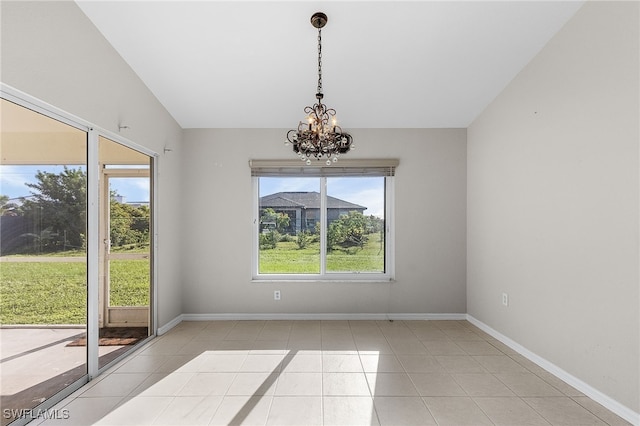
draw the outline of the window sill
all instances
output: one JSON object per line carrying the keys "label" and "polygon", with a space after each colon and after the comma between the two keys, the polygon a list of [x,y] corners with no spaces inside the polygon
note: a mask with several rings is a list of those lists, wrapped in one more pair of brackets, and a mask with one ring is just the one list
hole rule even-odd
{"label": "window sill", "polygon": [[308,279],[296,278],[254,278],[250,281],[253,283],[280,283],[284,282],[297,283],[361,283],[365,284],[374,283],[394,283],[397,281],[393,278],[379,279],[334,279],[312,278]]}

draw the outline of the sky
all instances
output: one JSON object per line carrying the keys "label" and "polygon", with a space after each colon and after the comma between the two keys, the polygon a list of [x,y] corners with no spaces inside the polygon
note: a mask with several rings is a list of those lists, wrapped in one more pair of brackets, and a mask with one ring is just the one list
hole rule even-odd
{"label": "sky", "polygon": [[[385,182],[384,177],[342,177],[338,178],[327,178],[327,195],[367,207],[363,214],[368,215],[373,215],[382,218],[384,217],[384,206]],[[311,191],[320,192],[320,178],[282,178],[260,177],[259,197],[279,192]]]}
{"label": "sky", "polygon": [[[0,195],[6,195],[11,199],[15,199],[31,195],[34,190],[25,185],[25,183],[37,183],[35,176],[38,171],[55,173],[59,173],[64,170],[64,166],[46,165],[36,166],[0,165]],[[112,190],[116,190],[118,194],[125,197],[125,202],[149,202],[149,182],[147,178],[112,178],[110,184]],[[71,166],[70,168],[80,168],[84,169],[84,166]]]}
{"label": "sky", "polygon": [[[327,190],[328,195],[366,207],[365,214],[384,218],[384,177],[345,177],[343,178],[328,178]],[[31,195],[33,189],[27,187],[24,183],[37,183],[35,176],[38,170],[56,173],[62,172],[65,167],[52,165],[36,166],[0,165],[0,195],[7,195],[11,200]],[[260,196],[286,191],[313,191],[320,192],[320,178],[266,178],[262,177],[260,181]],[[124,197],[124,202],[149,202],[149,182],[147,178],[111,178],[111,188]]]}

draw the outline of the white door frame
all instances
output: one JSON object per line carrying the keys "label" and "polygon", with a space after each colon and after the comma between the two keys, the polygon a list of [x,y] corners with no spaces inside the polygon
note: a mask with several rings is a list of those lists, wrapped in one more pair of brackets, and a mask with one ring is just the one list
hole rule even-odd
{"label": "white door frame", "polygon": [[[150,305],[142,307],[114,307],[110,305],[110,270],[109,265],[111,260],[120,259],[150,259],[153,249],[150,241],[149,254],[112,254],[110,250],[110,196],[109,178],[149,178],[149,194],[151,195],[150,169],[114,169],[102,167],[103,182],[101,186],[102,192],[101,198],[105,208],[101,210],[100,238],[103,242],[101,258],[103,258],[103,270],[101,284],[101,297],[100,309],[103,319],[99,322],[101,327],[119,326],[124,327],[150,327],[151,319],[150,314],[152,310]],[[153,208],[151,204],[149,212],[153,213]],[[149,276],[152,274],[150,261]],[[150,279],[150,287],[152,283]]]}

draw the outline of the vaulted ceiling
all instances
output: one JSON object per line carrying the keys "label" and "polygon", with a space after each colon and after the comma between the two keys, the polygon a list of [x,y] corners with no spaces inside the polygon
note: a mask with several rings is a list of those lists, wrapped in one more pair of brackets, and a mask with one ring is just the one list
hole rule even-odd
{"label": "vaulted ceiling", "polygon": [[303,108],[315,102],[317,79],[317,31],[310,23],[311,14],[320,10],[328,15],[328,23],[322,31],[322,60],[324,103],[337,110],[340,123],[345,128],[434,128],[467,127],[561,28],[582,5],[582,1],[264,1],[77,1],[78,5],[183,128],[293,128],[304,117]]}

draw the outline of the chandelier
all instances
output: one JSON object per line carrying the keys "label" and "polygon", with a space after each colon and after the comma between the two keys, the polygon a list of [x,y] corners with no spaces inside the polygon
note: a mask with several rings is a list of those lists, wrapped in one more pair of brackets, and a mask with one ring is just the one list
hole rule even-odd
{"label": "chandelier", "polygon": [[340,154],[343,154],[354,148],[351,135],[345,133],[337,123],[335,110],[327,107],[322,101],[323,96],[322,89],[322,60],[321,29],[327,24],[327,17],[325,13],[317,12],[311,16],[311,24],[318,29],[318,81],[316,97],[317,101],[314,105],[305,107],[304,111],[307,116],[304,121],[300,121],[298,127],[287,132],[285,145],[293,144],[293,150],[307,165],[311,164],[311,157],[321,160],[325,156],[327,165],[337,161]]}

